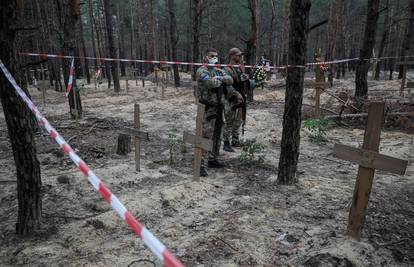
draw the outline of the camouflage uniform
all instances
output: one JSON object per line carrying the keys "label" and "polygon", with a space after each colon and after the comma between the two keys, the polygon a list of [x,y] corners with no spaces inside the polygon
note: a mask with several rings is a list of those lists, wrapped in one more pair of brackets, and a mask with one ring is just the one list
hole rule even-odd
{"label": "camouflage uniform", "polygon": [[[220,140],[221,136],[212,136],[214,135],[218,113],[218,105],[217,88],[224,85],[226,89],[220,102],[224,105],[225,100],[233,96],[236,92],[231,86],[233,79],[222,70],[217,68],[203,66],[198,69],[196,74],[197,84],[197,94],[199,103],[205,104],[205,112],[203,120],[203,138],[213,139],[213,150],[209,152],[203,152],[202,167],[209,160],[214,160],[217,158],[220,146]],[[221,81],[212,79],[212,77],[220,76]],[[221,133],[221,129],[217,132]]]}
{"label": "camouflage uniform", "polygon": [[[223,132],[223,138],[225,142],[230,142],[230,138],[232,138],[232,142],[235,146],[239,142],[239,138],[240,128],[243,122],[242,113],[242,108],[237,106],[243,103],[238,103],[236,99],[230,99],[226,102],[225,111],[225,117],[226,121]],[[230,67],[226,67],[225,70],[233,79],[234,83],[233,84],[234,89],[242,96],[244,104],[246,104],[246,98],[247,90],[253,90],[256,85],[254,80],[250,80],[242,81],[242,72],[240,68]]]}

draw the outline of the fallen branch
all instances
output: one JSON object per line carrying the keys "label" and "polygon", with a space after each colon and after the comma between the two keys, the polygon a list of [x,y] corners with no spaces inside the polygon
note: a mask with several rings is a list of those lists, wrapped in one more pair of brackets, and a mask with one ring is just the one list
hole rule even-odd
{"label": "fallen branch", "polygon": [[395,241],[391,241],[391,242],[376,244],[381,247],[385,247],[398,244],[409,240],[407,238],[403,238],[403,239]]}
{"label": "fallen branch", "polygon": [[42,213],[42,217],[47,217],[51,218],[51,217],[67,219],[82,220],[98,216],[105,212],[103,212],[101,213],[88,215],[86,216],[71,216],[55,214],[50,214]]}
{"label": "fallen branch", "polygon": [[[335,115],[326,116],[326,118],[332,118],[330,119],[341,118],[346,118],[363,117],[367,117],[368,115],[368,113],[357,113],[355,114]],[[389,113],[385,114],[386,117],[391,116],[414,116],[414,112],[395,112],[393,113]]]}
{"label": "fallen branch", "polygon": [[215,237],[222,242],[227,245],[233,250],[239,252],[239,250],[228,243],[219,237]]}
{"label": "fallen branch", "polygon": [[321,90],[330,96],[336,99],[341,102],[347,106],[349,106],[353,108],[354,110],[359,111],[359,109],[343,100],[331,93],[324,89]]}

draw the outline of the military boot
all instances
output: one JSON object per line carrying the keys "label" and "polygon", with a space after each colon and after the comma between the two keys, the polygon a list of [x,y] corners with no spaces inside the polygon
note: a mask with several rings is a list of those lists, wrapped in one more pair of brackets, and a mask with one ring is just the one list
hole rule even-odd
{"label": "military boot", "polygon": [[230,142],[231,141],[224,141],[223,150],[229,152],[235,152],[233,148],[231,147]]}
{"label": "military boot", "polygon": [[203,166],[201,167],[200,168],[200,176],[203,177],[207,177],[208,175],[208,173],[205,167]]}
{"label": "military boot", "polygon": [[226,166],[224,164],[220,162],[215,159],[211,159],[213,160],[209,160],[208,163],[208,167],[211,168],[222,168]]}

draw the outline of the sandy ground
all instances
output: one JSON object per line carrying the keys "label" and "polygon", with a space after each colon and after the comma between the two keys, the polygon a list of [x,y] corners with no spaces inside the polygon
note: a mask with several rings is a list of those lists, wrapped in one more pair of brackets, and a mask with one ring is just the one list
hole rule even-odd
{"label": "sandy ground", "polygon": [[[255,92],[255,102],[249,106],[245,138],[256,138],[264,147],[264,162],[242,164],[239,159],[240,151],[233,153],[222,152],[221,157],[228,166],[221,170],[210,170],[210,176],[198,182],[192,182],[191,175],[192,150],[189,145],[184,153],[176,146],[172,147],[174,163],[169,163],[172,139],[181,139],[184,130],[194,131],[196,107],[191,88],[167,88],[163,99],[161,89],[147,80],[145,89],[131,81],[129,93],[113,94],[103,83],[97,90],[91,85],[83,85],[82,94],[84,118],[77,121],[69,120],[68,105],[63,93],[47,90],[46,106],[41,105],[41,93],[34,88],[30,90],[35,103],[57,129],[71,144],[126,207],[181,259],[187,266],[414,266],[414,179],[414,136],[404,131],[386,129],[382,132],[380,150],[384,154],[408,160],[409,164],[405,177],[378,171],[375,177],[367,214],[367,221],[361,242],[354,241],[345,236],[349,208],[358,166],[332,157],[332,147],[337,142],[360,147],[363,139],[363,127],[351,127],[337,126],[327,132],[327,142],[313,144],[303,130],[298,175],[299,183],[294,186],[280,186],[276,184],[284,103],[283,80],[277,79]],[[38,135],[36,139],[42,174],[43,230],[33,237],[21,238],[14,234],[17,209],[15,171],[3,113],[0,114],[0,266],[161,266],[161,264],[100,197],[84,177],[60,151],[47,135]],[[133,152],[126,156],[116,155],[116,138],[123,128],[133,126],[133,103],[139,103],[141,110],[141,127],[150,134],[150,140],[142,143],[142,172],[135,172]],[[371,95],[397,101],[410,101],[393,93],[376,93],[374,90],[399,89],[399,81],[371,81],[370,85]],[[352,79],[336,80],[332,92],[346,91],[351,92],[354,85]],[[324,107],[335,109],[334,99],[323,94],[322,101]],[[304,103],[312,104],[312,90],[307,88]]]}

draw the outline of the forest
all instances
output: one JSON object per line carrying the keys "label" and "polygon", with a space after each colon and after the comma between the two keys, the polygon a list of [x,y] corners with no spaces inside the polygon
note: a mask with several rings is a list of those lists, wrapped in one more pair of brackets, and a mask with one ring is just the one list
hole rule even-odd
{"label": "forest", "polygon": [[1,0],[0,5],[0,252],[0,266],[307,266],[414,266],[414,166],[414,0],[122,0]]}

